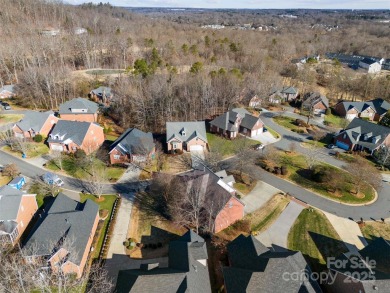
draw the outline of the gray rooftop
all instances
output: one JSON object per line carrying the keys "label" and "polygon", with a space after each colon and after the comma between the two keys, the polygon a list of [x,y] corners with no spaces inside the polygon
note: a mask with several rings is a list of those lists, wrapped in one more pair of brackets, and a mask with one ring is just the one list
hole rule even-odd
{"label": "gray rooftop", "polygon": [[69,247],[64,248],[70,251],[69,259],[72,263],[79,265],[82,259],[83,254],[86,248],[96,217],[98,214],[99,206],[91,200],[87,199],[85,203],[81,203],[73,200],[61,193],[57,195],[49,209],[42,219],[37,223],[28,237],[23,249],[24,253],[28,256],[50,256],[59,249],[59,244],[64,240],[65,246],[69,243]]}
{"label": "gray rooftop", "polygon": [[[59,114],[94,114],[98,112],[98,104],[87,99],[78,97],[80,98],[75,98],[64,103],[60,105],[59,110]],[[86,111],[80,112],[72,112],[72,109],[77,111],[78,110],[84,110]]]}
{"label": "gray rooftop", "polygon": [[207,143],[206,129],[204,121],[199,121],[195,122],[166,122],[166,137],[167,143],[174,138],[178,140],[183,142],[187,142],[197,137]]}
{"label": "gray rooftop", "polygon": [[110,146],[110,150],[117,149],[124,154],[134,154],[143,155],[147,154],[151,152],[155,146],[152,133],[146,133],[142,131],[135,128],[129,128]]}
{"label": "gray rooftop", "polygon": [[378,115],[382,115],[386,113],[390,108],[390,103],[380,98],[364,102],[356,102],[342,101],[337,104],[341,104],[344,108],[346,112],[354,107],[359,113],[365,110],[369,107],[371,107]]}
{"label": "gray rooftop", "polygon": [[[252,115],[246,110],[242,108],[235,108],[217,117],[209,123],[212,125],[224,130],[237,132],[240,126],[244,127],[248,129],[252,129],[258,121],[262,122],[260,118]],[[234,125],[237,119],[237,118],[241,118],[241,124],[237,127]]]}
{"label": "gray rooftop", "polygon": [[14,93],[15,85],[6,85],[0,88],[0,92],[4,91],[8,91],[9,92]]}
{"label": "gray rooftop", "polygon": [[53,129],[49,136],[48,141],[49,142],[57,143],[61,143],[68,139],[72,140],[75,143],[80,146],[84,140],[87,134],[89,128],[92,123],[90,122],[69,121],[67,120],[59,120]]}
{"label": "gray rooftop", "polygon": [[223,272],[225,283],[225,288],[227,292],[242,293],[246,292],[251,293],[261,292],[272,293],[297,292],[321,292],[319,285],[314,281],[306,279],[304,280],[285,279],[284,274],[292,275],[294,273],[300,274],[306,270],[310,273],[310,269],[305,260],[301,252],[290,251],[284,252],[275,252],[271,251],[252,236],[246,236],[240,235],[228,245],[228,254],[231,267],[224,267]]}
{"label": "gray rooftop", "polygon": [[94,94],[98,96],[103,96],[104,93],[107,96],[111,96],[111,88],[109,87],[102,86],[98,88],[91,91]]}
{"label": "gray rooftop", "polygon": [[20,205],[22,198],[25,193],[17,189],[7,185],[3,185],[5,186],[0,187],[0,221],[15,220],[16,220]]}
{"label": "gray rooftop", "polygon": [[202,292],[206,293],[211,291],[207,261],[208,257],[207,253],[206,242],[198,235],[190,230],[175,241],[171,241],[169,247],[169,268],[156,268],[148,270],[141,269],[120,271],[118,276],[116,292],[120,293],[135,292],[160,292],[169,293],[178,292],[182,293],[187,292],[191,292],[195,293]]}
{"label": "gray rooftop", "polygon": [[47,120],[51,115],[55,115],[53,111],[41,112],[31,111],[27,111],[24,116],[24,118],[20,121],[15,124],[21,129],[21,130],[26,131],[32,130],[39,133]]}
{"label": "gray rooftop", "polygon": [[319,102],[322,102],[325,106],[327,109],[329,106],[329,102],[328,98],[322,95],[318,92],[315,92],[311,93],[307,96],[305,98],[302,104],[303,107],[308,108],[312,107],[313,106]]}

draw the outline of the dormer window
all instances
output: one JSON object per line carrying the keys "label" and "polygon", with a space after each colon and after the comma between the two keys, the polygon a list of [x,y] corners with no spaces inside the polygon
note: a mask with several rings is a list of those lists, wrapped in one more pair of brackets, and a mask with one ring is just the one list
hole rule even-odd
{"label": "dormer window", "polygon": [[182,137],[183,136],[186,136],[186,131],[184,127],[181,132]]}

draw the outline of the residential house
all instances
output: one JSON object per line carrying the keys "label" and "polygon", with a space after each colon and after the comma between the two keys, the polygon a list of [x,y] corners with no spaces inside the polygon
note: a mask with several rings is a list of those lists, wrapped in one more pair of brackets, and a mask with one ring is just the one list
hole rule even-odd
{"label": "residential house", "polygon": [[329,107],[329,102],[328,98],[324,96],[317,92],[313,92],[306,95],[305,96],[302,103],[302,108],[312,112],[315,114],[325,114],[325,112]]}
{"label": "residential house", "polygon": [[83,203],[74,200],[61,193],[57,195],[48,209],[40,218],[28,236],[22,250],[27,262],[35,262],[39,263],[44,267],[49,268],[55,272],[60,271],[67,273],[74,274],[79,279],[82,275],[87,261],[91,246],[99,220],[99,206],[91,200],[88,199]]}
{"label": "residential house", "polygon": [[338,103],[333,107],[336,114],[349,120],[351,120],[357,117],[365,118],[371,120],[380,121],[386,113],[386,112],[390,110],[390,103],[379,98],[373,100],[365,102],[356,102],[342,101]]}
{"label": "residential house", "polygon": [[262,99],[257,96],[259,95],[253,95],[250,99],[248,105],[250,106],[248,107],[256,108],[260,108],[262,104]]}
{"label": "residential house", "polygon": [[113,98],[113,94],[110,87],[106,87],[102,86],[98,88],[91,91],[90,94],[93,99],[97,102],[99,102],[105,104],[109,103]]}
{"label": "residential house", "polygon": [[13,246],[17,243],[23,233],[38,209],[38,207],[35,194],[27,194],[15,188],[6,185],[1,187],[0,188],[0,245]]}
{"label": "residential house", "polygon": [[229,266],[223,268],[223,274],[225,286],[225,292],[230,293],[255,293],[259,292],[276,293],[281,293],[322,292],[317,282],[311,278],[311,270],[301,252],[292,251],[278,252],[268,248],[260,242],[252,235],[248,236],[240,235],[227,246]]}
{"label": "residential house", "polygon": [[15,137],[22,138],[32,138],[39,134],[43,136],[48,136],[48,135],[54,126],[58,121],[58,118],[55,116],[53,111],[41,112],[29,111],[24,114],[23,119],[16,123],[12,128],[14,133]]}
{"label": "residential house", "polygon": [[272,89],[270,94],[269,96],[269,100],[271,103],[275,103],[290,102],[296,99],[297,98],[299,93],[297,89],[293,87],[289,86],[290,87],[284,87],[280,89],[276,88]]}
{"label": "residential house", "polygon": [[349,292],[364,293],[386,292],[390,292],[390,242],[380,237],[378,237],[365,247],[355,253],[349,253],[343,254],[336,259],[330,264],[329,271],[330,276],[329,279],[333,281],[328,284],[330,292],[339,293]]}
{"label": "residential house", "polygon": [[246,110],[242,108],[235,108],[217,117],[210,122],[210,132],[220,134],[225,136],[231,139],[236,137],[240,133],[250,137],[254,137],[262,133],[263,131],[264,124],[260,118],[252,115]]}
{"label": "residential house", "polygon": [[115,292],[122,293],[134,293],[157,292],[171,293],[182,292],[198,292],[206,293],[211,292],[211,288],[207,261],[208,257],[206,243],[202,237],[190,230],[178,239],[170,242],[169,246],[168,261],[168,267],[160,267],[159,263],[141,265],[140,269],[120,270],[118,276]]}
{"label": "residential house", "polygon": [[177,150],[190,152],[193,151],[203,151],[207,150],[208,146],[205,123],[204,121],[199,121],[197,122],[166,122],[166,140],[168,153],[169,152]]}
{"label": "residential house", "polygon": [[356,151],[363,150],[372,153],[382,145],[390,146],[390,128],[373,123],[359,118],[354,118],[350,123],[345,130],[340,131],[340,133],[335,136],[335,144],[342,149]]}
{"label": "residential house", "polygon": [[177,175],[176,180],[181,183],[178,185],[183,187],[183,192],[189,193],[194,192],[198,193],[200,197],[204,199],[205,204],[208,208],[207,212],[210,216],[211,220],[209,230],[216,233],[228,227],[235,222],[243,218],[244,214],[244,208],[245,204],[236,197],[236,192],[233,188],[234,179],[222,173],[216,174],[203,165],[203,168],[193,170]]}
{"label": "residential house", "polygon": [[135,128],[128,128],[110,147],[110,152],[109,152],[111,164],[120,163],[133,162],[142,162],[146,161],[154,155],[155,149],[155,145],[152,133],[146,133],[142,131]]}
{"label": "residential house", "polygon": [[47,141],[51,150],[72,153],[79,149],[83,149],[87,155],[97,150],[103,143],[105,139],[104,138],[103,128],[95,123],[63,120],[59,120],[53,129],[49,136]]}
{"label": "residential house", "polygon": [[75,98],[60,105],[59,110],[59,114],[61,119],[65,120],[76,121],[93,122],[97,122],[98,116],[98,104],[83,98]]}
{"label": "residential house", "polygon": [[0,88],[0,99],[9,98],[15,96],[15,89],[14,85],[6,85]]}
{"label": "residential house", "polygon": [[382,63],[370,58],[365,58],[360,61],[359,62],[359,67],[362,68],[366,69],[368,73],[377,73],[381,71]]}

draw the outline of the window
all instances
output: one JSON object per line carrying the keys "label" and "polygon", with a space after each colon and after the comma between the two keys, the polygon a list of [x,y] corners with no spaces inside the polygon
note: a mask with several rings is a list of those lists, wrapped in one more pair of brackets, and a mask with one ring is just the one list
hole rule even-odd
{"label": "window", "polygon": [[344,134],[343,137],[343,139],[346,139],[346,134]]}
{"label": "window", "polygon": [[173,149],[177,149],[178,147],[179,146],[175,143],[173,143],[172,146]]}
{"label": "window", "polygon": [[231,202],[229,202],[228,207],[231,208],[233,207],[233,203]]}
{"label": "window", "polygon": [[22,213],[24,210],[24,206],[22,204],[21,209]]}
{"label": "window", "polygon": [[120,155],[114,155],[114,159],[117,160],[121,159],[120,158]]}
{"label": "window", "polygon": [[24,226],[24,225],[23,221],[20,222],[22,229]]}

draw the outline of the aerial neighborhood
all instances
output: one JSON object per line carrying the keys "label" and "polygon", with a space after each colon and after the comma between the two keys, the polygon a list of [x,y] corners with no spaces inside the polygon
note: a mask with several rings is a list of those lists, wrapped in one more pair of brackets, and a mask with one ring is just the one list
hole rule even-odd
{"label": "aerial neighborhood", "polygon": [[[0,15],[0,34],[4,39],[0,48],[0,292],[155,293],[163,292],[290,293],[359,293],[390,292],[390,61],[386,47],[389,10],[344,10],[298,9],[260,10],[247,3],[249,9],[215,9],[116,7],[108,3],[65,3],[54,1],[20,0],[16,6],[4,3]],[[13,31],[16,41],[8,37]]]}

